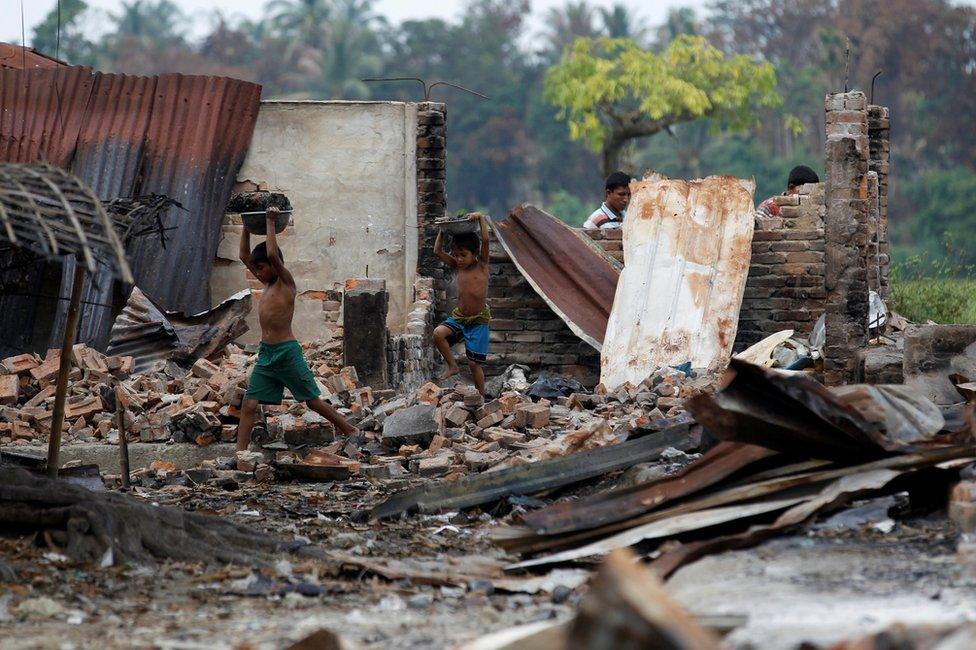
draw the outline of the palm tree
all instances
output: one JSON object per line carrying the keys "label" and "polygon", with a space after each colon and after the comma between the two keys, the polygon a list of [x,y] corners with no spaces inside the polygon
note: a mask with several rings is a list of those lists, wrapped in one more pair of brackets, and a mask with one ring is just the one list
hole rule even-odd
{"label": "palm tree", "polygon": [[682,7],[680,8],[671,8],[668,12],[667,17],[663,25],[658,28],[658,43],[661,47],[665,46],[677,37],[683,35],[694,35],[699,34],[700,30],[698,18],[694,9],[689,7]]}
{"label": "palm tree", "polygon": [[647,26],[643,19],[636,15],[633,11],[623,4],[618,3],[609,8],[599,8],[604,34],[613,38],[630,38],[640,43],[645,40],[648,32]]}
{"label": "palm tree", "polygon": [[332,3],[328,0],[272,0],[266,5],[266,10],[271,16],[271,21],[280,38],[289,40],[298,45],[321,52],[325,49],[326,37],[325,26],[332,13]]}
{"label": "palm tree", "polygon": [[568,2],[563,8],[550,8],[546,15],[548,50],[557,60],[561,53],[578,38],[582,37],[591,38],[599,35],[599,30],[595,23],[595,15],[593,7],[585,0],[581,0],[577,2]]}
{"label": "palm tree", "polygon": [[333,11],[326,28],[327,34],[326,63],[322,81],[323,89],[330,97],[363,98],[369,96],[369,90],[360,78],[376,75],[382,66],[379,32],[387,27],[387,21],[373,11],[374,0],[334,0]]}
{"label": "palm tree", "polygon": [[165,46],[178,43],[183,40],[182,29],[186,19],[180,8],[170,0],[132,0],[128,2],[123,1],[121,12],[112,16],[115,26],[115,31],[111,38],[138,42],[146,46]]}

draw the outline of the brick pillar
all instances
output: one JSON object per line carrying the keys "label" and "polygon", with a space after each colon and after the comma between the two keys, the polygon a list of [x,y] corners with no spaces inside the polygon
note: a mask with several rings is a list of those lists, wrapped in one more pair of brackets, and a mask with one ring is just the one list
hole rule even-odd
{"label": "brick pillar", "polygon": [[388,335],[386,326],[389,298],[384,279],[347,279],[343,296],[343,317],[344,327],[343,350],[343,364],[355,367],[361,383],[376,389],[385,389],[387,385],[387,345]]}
{"label": "brick pillar", "polygon": [[434,294],[437,318],[442,319],[450,301],[448,293],[451,284],[446,270],[433,254],[433,247],[437,232],[433,224],[435,220],[444,217],[447,209],[446,188],[446,104],[427,101],[418,105],[416,159],[417,173],[419,245],[417,276],[433,278],[434,284]]}
{"label": "brick pillar", "polygon": [[826,250],[825,286],[827,294],[825,305],[826,320],[825,381],[827,385],[839,385],[855,381],[857,369],[857,350],[866,343],[868,303],[868,291],[865,252],[868,241],[868,191],[867,182],[869,151],[866,97],[862,91],[827,95],[825,102],[826,114],[826,209],[825,228]]}
{"label": "brick pillar", "polygon": [[888,210],[890,143],[890,120],[888,107],[872,105],[868,107],[868,131],[870,154],[869,169],[878,174],[878,255],[880,271],[879,284],[881,296],[887,298],[888,294],[889,258],[888,227]]}
{"label": "brick pillar", "polygon": [[881,293],[880,220],[879,181],[877,173],[870,170],[867,175],[868,211],[868,243],[864,250],[868,286],[870,290]]}

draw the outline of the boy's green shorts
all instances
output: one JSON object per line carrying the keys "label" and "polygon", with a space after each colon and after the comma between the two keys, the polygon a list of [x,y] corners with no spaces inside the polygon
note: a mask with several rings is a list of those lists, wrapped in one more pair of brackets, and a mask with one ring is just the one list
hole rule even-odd
{"label": "boy's green shorts", "polygon": [[264,404],[280,404],[283,397],[283,390],[287,387],[296,401],[307,401],[318,397],[320,393],[313,375],[304,358],[300,344],[294,340],[273,344],[261,343],[257,362],[252,372],[244,398],[256,400]]}

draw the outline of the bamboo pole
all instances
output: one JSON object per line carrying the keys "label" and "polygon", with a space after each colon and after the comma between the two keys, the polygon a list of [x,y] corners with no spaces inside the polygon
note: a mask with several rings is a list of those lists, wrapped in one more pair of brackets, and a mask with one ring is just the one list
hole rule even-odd
{"label": "bamboo pole", "polygon": [[56,393],[49,440],[47,470],[49,475],[53,477],[58,477],[60,464],[59,459],[61,440],[61,434],[64,416],[68,377],[71,366],[72,349],[74,344],[80,308],[80,302],[85,274],[85,265],[75,258],[74,278],[64,334],[56,386]]}
{"label": "bamboo pole", "polygon": [[116,386],[115,391],[117,426],[119,435],[121,480],[123,488],[128,489],[131,487],[130,480],[129,457],[127,445],[127,436],[125,426],[125,409],[127,405],[127,401],[120,386]]}

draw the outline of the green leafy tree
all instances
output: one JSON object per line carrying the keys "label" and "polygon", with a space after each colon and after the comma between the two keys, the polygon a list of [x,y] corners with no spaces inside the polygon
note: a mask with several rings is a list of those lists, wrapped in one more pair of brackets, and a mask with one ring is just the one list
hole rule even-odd
{"label": "green leafy tree", "polygon": [[567,121],[571,138],[582,140],[593,150],[601,153],[604,174],[619,168],[624,147],[635,139],[651,136],[676,124],[707,118],[734,131],[754,125],[756,108],[778,106],[783,99],[775,92],[776,78],[772,64],[759,63],[744,55],[729,57],[707,43],[703,37],[677,36],[661,53],[642,49],[631,39],[579,39],[560,63],[549,69],[545,81],[545,97],[560,109],[559,117]]}
{"label": "green leafy tree", "polygon": [[183,35],[186,18],[177,5],[170,0],[133,0],[129,2],[123,2],[121,11],[113,16],[115,27],[114,38],[123,41],[136,41],[142,44],[152,46],[170,46],[184,43]]}
{"label": "green leafy tree", "polygon": [[58,57],[72,64],[92,64],[94,57],[94,44],[86,38],[82,22],[89,7],[84,0],[62,0],[59,13],[58,7],[54,9],[33,30],[32,47],[45,54]]}

